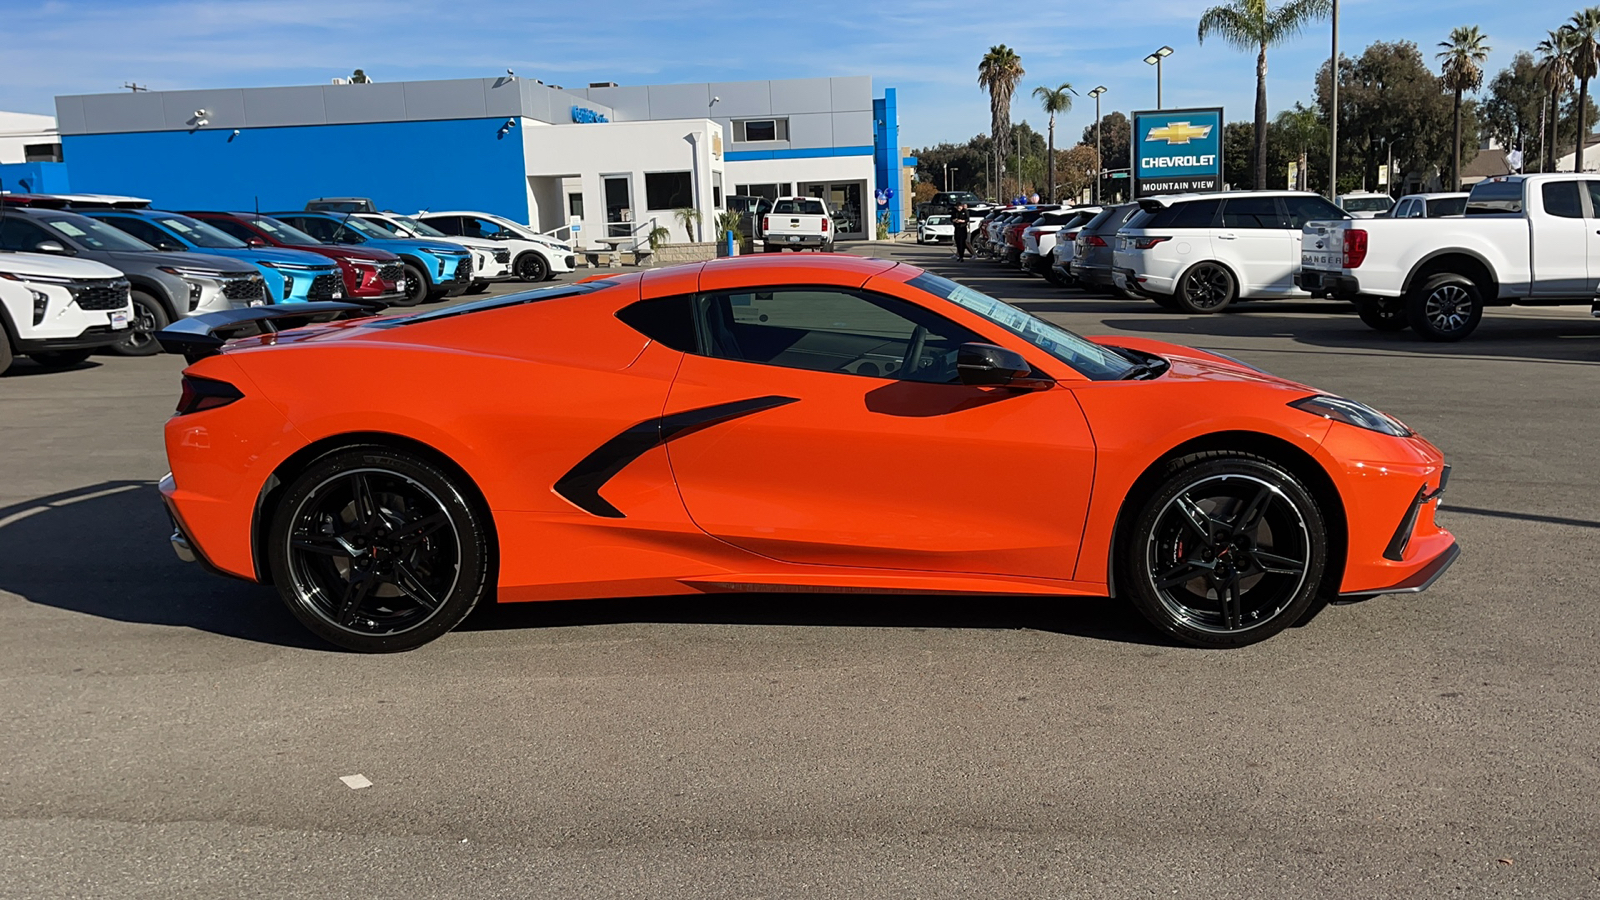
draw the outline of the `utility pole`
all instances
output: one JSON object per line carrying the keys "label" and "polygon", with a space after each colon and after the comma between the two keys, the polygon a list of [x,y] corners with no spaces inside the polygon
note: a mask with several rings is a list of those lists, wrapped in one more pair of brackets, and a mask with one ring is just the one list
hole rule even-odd
{"label": "utility pole", "polygon": [[1338,174],[1338,141],[1339,105],[1338,95],[1340,71],[1339,66],[1338,34],[1339,24],[1339,0],[1332,0],[1332,29],[1330,79],[1330,181],[1328,191],[1328,199],[1333,202],[1338,192],[1337,180]]}
{"label": "utility pole", "polygon": [[1022,196],[1022,189],[1021,185],[1022,173],[1022,159],[1020,143],[1020,131],[1014,127],[1017,162],[1016,176],[1018,180],[1017,188],[1019,196]]}
{"label": "utility pole", "polygon": [[1101,181],[1103,180],[1105,169],[1101,155],[1101,137],[1102,123],[1100,98],[1107,89],[1102,85],[1095,88],[1089,92],[1089,96],[1094,98],[1096,106],[1095,129],[1096,169],[1092,193],[1092,202],[1095,206],[1100,204]]}

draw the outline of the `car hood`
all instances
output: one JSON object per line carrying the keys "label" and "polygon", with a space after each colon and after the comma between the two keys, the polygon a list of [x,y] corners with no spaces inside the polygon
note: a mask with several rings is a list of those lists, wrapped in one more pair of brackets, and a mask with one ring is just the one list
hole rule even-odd
{"label": "car hood", "polygon": [[315,248],[299,248],[296,252],[306,252],[333,259],[342,258],[369,261],[379,263],[395,262],[400,259],[397,255],[386,250],[360,246],[330,244]]}
{"label": "car hood", "polygon": [[251,248],[230,251],[229,255],[246,260],[321,268],[331,267],[335,264],[326,257],[316,253],[278,248]]}
{"label": "car hood", "polygon": [[0,252],[0,272],[11,274],[66,278],[120,278],[123,273],[108,265],[90,260],[78,259],[47,254]]}
{"label": "car hood", "polygon": [[444,239],[369,239],[362,245],[369,248],[386,250],[394,253],[413,252],[425,252],[438,253],[442,251],[449,254],[461,254],[467,252],[455,238]]}
{"label": "car hood", "polygon": [[255,274],[254,269],[234,258],[201,253],[167,252],[108,251],[99,256],[113,266],[126,266],[130,268],[139,268],[163,266],[213,270],[226,273]]}

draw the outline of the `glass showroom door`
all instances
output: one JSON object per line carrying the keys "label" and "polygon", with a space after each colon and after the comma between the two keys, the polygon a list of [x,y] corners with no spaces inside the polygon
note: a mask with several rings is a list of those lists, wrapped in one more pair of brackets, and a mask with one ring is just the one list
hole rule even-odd
{"label": "glass showroom door", "polygon": [[832,212],[839,239],[864,239],[866,235],[862,202],[864,187],[863,182],[847,182],[843,183],[806,183],[801,186],[803,195],[826,199]]}
{"label": "glass showroom door", "polygon": [[631,199],[630,176],[621,175],[603,177],[607,228],[606,237],[629,237],[633,227],[633,213]]}

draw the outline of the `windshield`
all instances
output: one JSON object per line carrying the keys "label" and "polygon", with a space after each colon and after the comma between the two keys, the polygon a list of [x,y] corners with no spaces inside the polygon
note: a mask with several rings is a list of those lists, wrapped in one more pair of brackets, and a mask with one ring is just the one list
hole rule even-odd
{"label": "windshield", "polygon": [[194,246],[206,249],[245,249],[247,244],[201,221],[184,216],[167,215],[156,218],[157,223],[180,236]]}
{"label": "windshield", "polygon": [[403,224],[417,235],[442,238],[450,236],[428,224],[413,218],[402,216],[390,216],[391,219]]}
{"label": "windshield", "polygon": [[1373,197],[1369,198],[1345,198],[1342,202],[1342,208],[1349,212],[1358,212],[1387,211],[1393,205],[1393,201],[1387,197]]}
{"label": "windshield", "polygon": [[930,225],[940,225],[949,224],[951,220],[950,216],[937,215],[928,217],[926,221]]}
{"label": "windshield", "polygon": [[405,237],[399,225],[386,220],[362,217],[352,217],[352,222],[358,219],[363,223],[388,238],[401,238]]}
{"label": "windshield", "polygon": [[999,300],[940,276],[925,273],[910,280],[908,284],[952,302],[989,320],[1007,331],[1028,341],[1092,380],[1118,380],[1135,367],[1129,360],[1109,349],[1090,342],[1076,334]]}
{"label": "windshield", "polygon": [[85,217],[77,217],[72,219],[48,219],[44,221],[48,227],[82,245],[96,251],[153,252],[156,248],[118,229],[99,221]]}
{"label": "windshield", "polygon": [[322,243],[309,235],[284,223],[266,216],[260,216],[251,220],[256,227],[272,236],[284,244],[300,246],[318,246]]}
{"label": "windshield", "polygon": [[396,235],[381,228],[369,221],[352,215],[347,218],[340,219],[346,230],[371,239],[393,239]]}

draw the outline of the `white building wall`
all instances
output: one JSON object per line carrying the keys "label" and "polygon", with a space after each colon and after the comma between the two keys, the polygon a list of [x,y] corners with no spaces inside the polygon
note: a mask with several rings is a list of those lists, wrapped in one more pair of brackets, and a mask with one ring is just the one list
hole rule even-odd
{"label": "white building wall", "polygon": [[[576,246],[587,249],[596,247],[598,239],[607,236],[604,177],[625,174],[629,179],[634,225],[637,229],[652,217],[671,232],[671,242],[684,242],[688,237],[671,210],[647,209],[646,173],[689,170],[692,174],[695,205],[702,219],[697,239],[714,239],[716,208],[713,198],[713,172],[721,173],[725,189],[729,182],[720,152],[713,153],[723,134],[717,123],[704,119],[687,119],[564,125],[524,129],[522,133],[526,171],[530,185],[530,208],[539,205],[535,225],[545,231],[566,220],[564,196],[553,215],[547,208],[556,185],[579,183],[583,197],[584,215]],[[638,237],[644,240],[650,229],[647,225],[638,229]]]}
{"label": "white building wall", "polygon": [[0,164],[25,163],[24,150],[25,145],[48,144],[60,144],[54,116],[0,111]]}

